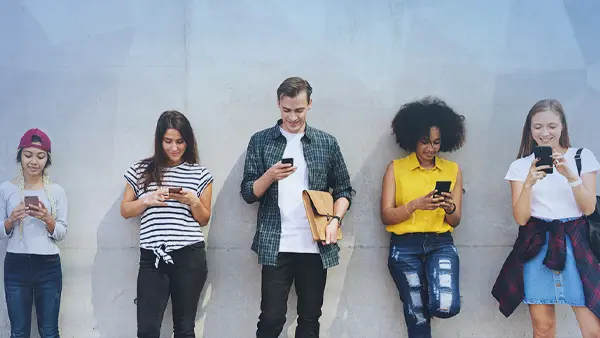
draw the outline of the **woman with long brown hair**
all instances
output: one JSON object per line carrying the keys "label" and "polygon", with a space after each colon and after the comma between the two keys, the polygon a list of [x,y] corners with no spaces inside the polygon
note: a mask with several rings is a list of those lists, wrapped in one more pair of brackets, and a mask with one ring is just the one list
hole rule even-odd
{"label": "woman with long brown hair", "polygon": [[174,338],[195,337],[195,316],[200,295],[207,278],[207,268],[204,235],[201,228],[209,222],[211,211],[212,187],[213,177],[206,168],[200,165],[194,133],[189,121],[182,113],[175,111],[165,111],[158,120],[155,135],[155,150],[153,156],[133,164],[125,174],[126,184],[121,206],[121,215],[125,218],[141,216],[140,243],[140,264],[137,285],[137,313],[138,329],[137,336],[141,338],[158,338],[164,313],[169,297],[171,298],[173,315]]}

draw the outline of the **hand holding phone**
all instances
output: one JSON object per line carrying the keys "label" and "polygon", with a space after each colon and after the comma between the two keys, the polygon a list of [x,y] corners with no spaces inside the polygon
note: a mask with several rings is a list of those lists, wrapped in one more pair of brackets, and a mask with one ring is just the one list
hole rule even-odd
{"label": "hand holding phone", "polygon": [[540,160],[536,163],[536,167],[545,166],[550,166],[547,168],[541,170],[548,174],[553,174],[553,163],[552,154],[553,152],[551,146],[535,146],[533,150],[535,158],[537,158]]}
{"label": "hand holding phone", "polygon": [[282,180],[286,178],[295,172],[297,168],[293,166],[294,158],[283,158],[282,160],[276,163],[271,167],[267,170],[266,175],[270,177],[272,180],[277,181]]}
{"label": "hand holding phone", "polygon": [[437,191],[434,196],[441,196],[441,193],[446,192],[446,193],[450,193],[451,181],[437,181],[436,183],[435,190]]}

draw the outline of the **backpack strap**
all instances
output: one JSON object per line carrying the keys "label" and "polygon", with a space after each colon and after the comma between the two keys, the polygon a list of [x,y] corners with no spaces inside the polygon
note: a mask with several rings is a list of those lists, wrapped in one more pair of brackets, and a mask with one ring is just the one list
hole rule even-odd
{"label": "backpack strap", "polygon": [[578,172],[578,176],[581,176],[582,164],[581,159],[581,155],[583,148],[579,148],[576,153],[575,158],[577,168]]}

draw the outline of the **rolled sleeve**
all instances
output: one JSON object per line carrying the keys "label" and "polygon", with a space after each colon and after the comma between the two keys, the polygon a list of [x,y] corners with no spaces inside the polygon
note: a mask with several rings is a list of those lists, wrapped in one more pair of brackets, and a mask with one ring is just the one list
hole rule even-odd
{"label": "rolled sleeve", "polygon": [[351,206],[352,203],[352,198],[354,194],[354,191],[352,187],[349,173],[338,143],[334,138],[333,147],[333,160],[329,169],[328,178],[328,183],[332,190],[332,195],[335,202],[340,198],[346,198],[349,202]]}
{"label": "rolled sleeve", "polygon": [[241,184],[241,194],[243,199],[246,203],[251,204],[259,201],[259,198],[254,194],[253,187],[254,182],[261,176],[260,167],[260,159],[259,155],[258,146],[255,135],[250,140],[248,145],[246,154],[244,167],[243,178]]}
{"label": "rolled sleeve", "polygon": [[5,220],[3,220],[0,232],[0,239],[3,239],[11,237],[14,231],[14,228],[7,232],[5,227],[4,224]]}
{"label": "rolled sleeve", "polygon": [[56,197],[55,205],[56,209],[55,226],[53,233],[49,233],[49,237],[53,239],[58,242],[63,240],[66,236],[68,227],[67,218],[68,211],[67,200],[66,194],[62,188],[60,188]]}

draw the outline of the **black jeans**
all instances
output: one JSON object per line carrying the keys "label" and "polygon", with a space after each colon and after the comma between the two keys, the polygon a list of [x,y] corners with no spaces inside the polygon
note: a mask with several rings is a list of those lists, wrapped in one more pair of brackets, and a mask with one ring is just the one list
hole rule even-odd
{"label": "black jeans", "polygon": [[161,259],[157,270],[154,266],[156,257],[152,250],[141,249],[140,265],[137,283],[137,306],[138,338],[159,338],[164,313],[170,295],[172,304],[174,338],[195,338],[195,318],[197,307],[202,290],[207,278],[207,267],[205,246],[204,242],[199,242],[169,253],[175,264],[167,264]]}
{"label": "black jeans", "polygon": [[26,338],[30,337],[32,306],[35,302],[38,330],[40,338],[59,338],[59,327],[58,323],[62,288],[62,273],[60,255],[17,254],[8,252],[5,257],[4,274],[4,284],[7,307],[11,328],[11,337]]}
{"label": "black jeans", "polygon": [[261,312],[257,326],[256,338],[277,338],[282,331],[286,320],[287,302],[292,283],[294,284],[298,299],[297,304],[298,324],[295,333],[295,338],[318,338],[320,326],[319,321],[324,294],[327,272],[323,267],[321,258],[319,254],[288,253],[279,253],[277,266],[263,266],[262,271],[261,296]]}

